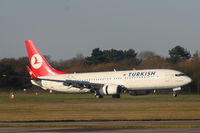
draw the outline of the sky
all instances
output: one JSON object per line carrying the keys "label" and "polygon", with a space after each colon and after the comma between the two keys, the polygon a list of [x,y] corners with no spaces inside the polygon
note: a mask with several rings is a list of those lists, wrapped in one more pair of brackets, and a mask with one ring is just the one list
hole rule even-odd
{"label": "sky", "polygon": [[51,56],[53,60],[69,59],[79,54],[83,54],[85,56],[89,56],[94,48],[100,48],[103,50],[110,49],[125,50],[130,49],[135,49],[138,53],[142,51],[152,51],[161,56],[168,56],[168,50],[169,50],[178,45],[182,46],[192,53],[198,50],[200,51],[200,0],[0,0],[0,59],[5,58],[18,58],[26,55],[24,40],[32,40],[38,48],[43,54]]}

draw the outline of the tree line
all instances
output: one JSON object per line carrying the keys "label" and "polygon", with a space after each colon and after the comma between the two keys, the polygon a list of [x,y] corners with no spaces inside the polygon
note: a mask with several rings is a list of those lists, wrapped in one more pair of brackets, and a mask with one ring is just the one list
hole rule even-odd
{"label": "tree line", "polygon": [[[85,57],[80,54],[73,58],[72,59],[55,61],[51,60],[50,56],[45,56],[48,62],[55,68],[69,73],[78,72],[88,72],[107,71],[111,71],[114,69],[119,70],[142,69],[173,69],[181,71],[185,73],[193,79],[192,83],[186,87],[187,92],[200,94],[200,53],[197,51],[191,55],[188,50],[180,46],[177,46],[169,50],[169,57],[162,57],[151,51],[143,51],[138,54],[134,49],[122,50],[111,49],[109,50],[102,50],[98,48],[93,49],[90,56]],[[8,90],[11,88],[18,90],[26,88],[31,88],[33,87],[30,82],[29,75],[25,68],[26,65],[30,65],[27,57],[21,57],[17,59],[13,58],[5,58],[0,60],[0,90]],[[9,75],[6,77],[2,75]]]}

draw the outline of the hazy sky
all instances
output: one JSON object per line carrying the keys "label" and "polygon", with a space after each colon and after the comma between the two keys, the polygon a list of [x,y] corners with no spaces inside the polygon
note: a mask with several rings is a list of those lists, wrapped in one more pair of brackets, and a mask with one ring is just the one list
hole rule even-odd
{"label": "hazy sky", "polygon": [[0,58],[11,57],[17,58],[26,55],[24,40],[29,39],[33,41],[43,54],[50,55],[55,60],[64,59],[68,59],[75,56],[79,53],[81,53],[85,56],[90,55],[92,50],[93,49],[98,47],[102,49],[112,49],[110,48],[126,50],[130,48],[134,49],[138,52],[146,50],[153,51],[158,54],[164,56],[168,56],[168,50],[179,44],[193,53],[197,50],[200,50],[200,0],[0,0]]}

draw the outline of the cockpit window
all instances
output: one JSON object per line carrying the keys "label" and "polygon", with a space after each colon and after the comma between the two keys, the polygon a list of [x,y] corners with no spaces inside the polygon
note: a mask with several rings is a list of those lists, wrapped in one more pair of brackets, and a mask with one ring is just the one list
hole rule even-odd
{"label": "cockpit window", "polygon": [[175,76],[184,76],[186,75],[182,73],[180,74],[175,74]]}

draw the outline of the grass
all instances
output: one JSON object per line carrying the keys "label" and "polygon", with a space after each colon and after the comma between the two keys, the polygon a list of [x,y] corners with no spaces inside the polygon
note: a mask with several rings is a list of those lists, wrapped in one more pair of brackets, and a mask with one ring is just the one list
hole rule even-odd
{"label": "grass", "polygon": [[133,102],[200,102],[200,95],[180,95],[176,98],[173,98],[172,95],[169,94],[165,95],[153,95],[135,96],[131,96],[127,94],[123,95],[121,95],[121,99],[112,99],[111,96],[104,96],[104,98],[102,99],[95,99],[94,95],[92,94],[44,94],[44,93],[37,95],[34,94],[18,93],[15,94],[15,98],[14,100],[10,99],[10,94],[8,93],[1,93],[0,96],[0,103],[27,103],[34,102],[38,103],[55,102],[93,102],[97,103],[102,102],[128,102],[126,101]]}
{"label": "grass", "polygon": [[[37,96],[33,94],[25,94],[17,93],[15,99],[11,100],[9,97],[9,94],[3,93],[5,94],[0,94],[0,120],[1,122],[40,121],[101,121],[136,120],[200,120],[200,95],[179,95],[176,99],[170,95],[156,95],[136,96],[122,95],[121,99],[113,99],[109,96],[102,99],[95,99],[92,94],[40,94]],[[123,125],[116,124],[104,125],[86,124],[80,126],[82,127],[107,127],[112,128],[119,127],[121,128],[154,127],[200,127],[200,124],[171,124],[164,123],[166,124],[139,124],[133,125],[129,124]],[[43,126],[65,126],[75,127],[77,126],[72,124],[58,125],[52,124],[40,125]],[[21,124],[22,125],[17,124],[17,126],[40,126],[36,124],[25,125]],[[0,124],[0,126],[16,126],[14,125],[10,125]]]}
{"label": "grass", "polygon": [[187,104],[179,102],[173,103],[168,102],[164,103],[150,103],[106,103],[102,104],[94,103],[84,103],[86,104],[78,103],[75,104],[71,103],[67,103],[45,104],[34,104],[36,103],[30,104],[0,104],[0,121],[52,121],[73,120],[77,121],[86,120],[88,121],[93,120],[187,120],[193,120],[200,119],[200,103],[193,103]]}

